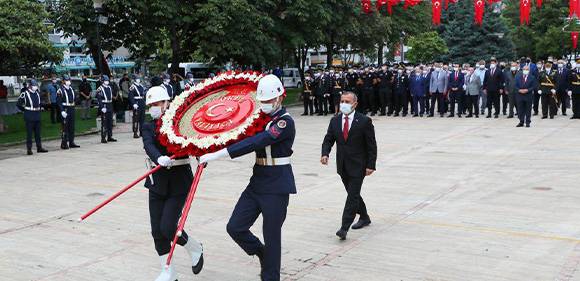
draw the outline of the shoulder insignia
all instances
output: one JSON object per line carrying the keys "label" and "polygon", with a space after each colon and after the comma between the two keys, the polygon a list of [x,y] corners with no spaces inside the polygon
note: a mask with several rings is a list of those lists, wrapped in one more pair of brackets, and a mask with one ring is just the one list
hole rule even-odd
{"label": "shoulder insignia", "polygon": [[287,125],[286,121],[284,120],[280,120],[277,122],[277,126],[282,129],[286,127]]}

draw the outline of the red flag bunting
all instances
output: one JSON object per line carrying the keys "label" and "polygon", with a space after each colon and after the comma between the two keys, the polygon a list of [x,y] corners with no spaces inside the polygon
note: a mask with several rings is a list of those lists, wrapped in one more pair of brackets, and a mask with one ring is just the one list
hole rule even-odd
{"label": "red flag bunting", "polygon": [[578,9],[579,11],[580,0],[569,0],[569,17],[571,17],[574,15],[578,16],[579,12]]}
{"label": "red flag bunting", "polygon": [[434,25],[440,25],[441,21],[441,1],[443,0],[432,0],[432,21]]}
{"label": "red flag bunting", "polygon": [[392,16],[392,7],[396,5],[401,1],[399,0],[387,0],[387,10],[390,16],[391,14]]}
{"label": "red flag bunting", "polygon": [[575,31],[573,32],[571,32],[571,36],[573,47],[573,49],[576,49],[577,47],[579,32]]}
{"label": "red flag bunting", "polygon": [[371,4],[371,0],[362,0],[362,7],[364,12],[368,14],[370,14],[372,11]]}
{"label": "red flag bunting", "polygon": [[377,0],[376,3],[376,7],[377,11],[381,11],[380,10],[382,7],[383,6],[387,4],[387,0]]}
{"label": "red flag bunting", "polygon": [[501,0],[488,0],[488,2],[487,0],[488,4],[493,4],[494,3],[501,2]]}
{"label": "red flag bunting", "polygon": [[537,8],[540,9],[542,6],[542,0],[537,0],[536,3]]}
{"label": "red flag bunting", "polygon": [[404,9],[407,9],[407,7],[412,6],[410,7],[417,5],[422,1],[420,0],[403,0],[405,1],[404,4]]}
{"label": "red flag bunting", "polygon": [[520,0],[520,23],[521,25],[525,24],[529,25],[530,21],[530,7],[531,5],[530,0]]}
{"label": "red flag bunting", "polygon": [[474,0],[474,6],[475,14],[474,19],[476,24],[481,25],[482,25],[483,20],[483,16],[485,7],[485,3],[484,0]]}

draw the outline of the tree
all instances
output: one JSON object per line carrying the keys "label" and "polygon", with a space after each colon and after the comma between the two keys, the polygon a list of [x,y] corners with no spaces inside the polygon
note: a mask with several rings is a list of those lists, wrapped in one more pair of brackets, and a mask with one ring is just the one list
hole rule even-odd
{"label": "tree", "polygon": [[0,0],[0,56],[1,60],[0,67],[0,75],[9,75],[30,74],[39,70],[42,65],[49,62],[60,62],[62,59],[62,52],[52,46],[48,38],[48,27],[44,23],[48,15],[45,11],[43,5],[33,1],[7,0]]}
{"label": "tree", "polygon": [[459,63],[473,63],[480,60],[488,60],[492,57],[496,57],[499,60],[510,60],[514,58],[513,45],[506,35],[507,29],[500,15],[499,5],[502,3],[490,5],[486,5],[483,22],[481,26],[474,23],[474,5],[473,1],[459,1],[456,3],[450,4],[448,10],[442,14],[442,22],[440,34],[447,44],[449,48],[448,54],[441,56],[441,60]]}
{"label": "tree", "polygon": [[433,32],[428,32],[419,34],[410,38],[408,44],[411,49],[407,52],[408,60],[414,63],[426,63],[430,62],[449,51],[447,46],[444,40],[439,36],[437,32],[431,31]]}
{"label": "tree", "polygon": [[502,14],[511,30],[508,35],[515,45],[515,51],[518,56],[528,56],[534,59],[546,58],[549,56],[561,57],[571,50],[571,46],[570,33],[561,31],[566,23],[565,17],[568,15],[568,0],[562,0],[544,1],[541,9],[533,7],[530,14],[530,25],[520,25],[520,19],[519,12],[520,8],[518,0],[504,0],[506,7]]}

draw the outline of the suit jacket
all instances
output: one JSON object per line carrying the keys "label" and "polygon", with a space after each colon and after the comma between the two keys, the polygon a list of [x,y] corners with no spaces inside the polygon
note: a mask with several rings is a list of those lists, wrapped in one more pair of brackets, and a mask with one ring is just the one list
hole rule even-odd
{"label": "suit jacket", "polygon": [[516,84],[516,78],[519,73],[517,70],[515,74],[512,73],[510,69],[506,69],[504,72],[504,83],[505,89],[509,94],[513,94],[517,93]]}
{"label": "suit jacket", "polygon": [[446,93],[448,86],[447,72],[443,70],[438,71],[440,72],[434,71],[431,72],[430,85],[429,91],[432,93],[438,92],[441,93]]}
{"label": "suit jacket", "polygon": [[[192,170],[190,165],[181,165],[172,167],[170,169],[162,168],[146,179],[145,187],[147,187],[151,191],[161,195],[180,195],[187,194],[193,180]],[[156,128],[155,119],[154,121],[143,123],[142,136],[144,148],[146,153],[153,163],[158,165],[157,160],[162,155],[171,156],[161,144],[158,140],[155,128]]]}
{"label": "suit jacket", "polygon": [[342,176],[359,177],[365,177],[366,168],[376,170],[377,147],[376,143],[374,127],[370,118],[362,114],[355,112],[354,118],[346,140],[344,139],[341,124],[344,120],[344,115],[340,114],[332,118],[322,144],[322,156],[329,156],[333,145],[337,143],[336,163],[337,161],[337,173]]}
{"label": "suit jacket", "polygon": [[483,83],[483,89],[488,91],[489,92],[499,92],[500,89],[503,89],[503,72],[497,67],[496,67],[492,75],[492,70],[490,69],[486,71],[485,76]]}
{"label": "suit jacket", "polygon": [[516,90],[524,89],[528,89],[528,93],[524,94],[522,94],[518,92],[517,93],[516,97],[518,96],[522,96],[527,98],[531,98],[533,91],[537,85],[536,77],[533,75],[529,74],[526,81],[524,77],[523,73],[519,73],[516,77]]}
{"label": "suit jacket", "polygon": [[466,95],[473,96],[478,96],[479,94],[480,89],[481,85],[481,80],[479,76],[474,72],[473,74],[467,75],[466,80]]}
{"label": "suit jacket", "polygon": [[412,74],[410,78],[410,91],[412,96],[422,97],[425,96],[425,80],[422,75],[416,75]]}
{"label": "suit jacket", "polygon": [[560,74],[558,69],[556,69],[556,71],[555,75],[556,81],[554,81],[556,84],[556,90],[559,92],[566,92],[570,87],[570,81],[571,76],[570,72],[567,68],[563,68],[562,73],[563,74]]}
{"label": "suit jacket", "polygon": [[463,90],[464,80],[464,74],[460,72],[457,73],[457,80],[456,78],[456,74],[454,70],[449,76],[448,85],[449,90],[451,90],[451,88],[457,88],[457,91],[461,91]]}

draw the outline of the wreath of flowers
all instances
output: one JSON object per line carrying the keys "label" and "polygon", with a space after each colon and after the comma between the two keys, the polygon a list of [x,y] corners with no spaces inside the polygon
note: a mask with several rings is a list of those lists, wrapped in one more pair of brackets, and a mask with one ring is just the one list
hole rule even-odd
{"label": "wreath of flowers", "polygon": [[175,97],[168,108],[158,122],[157,127],[159,139],[160,143],[167,148],[168,153],[178,156],[198,156],[217,151],[233,143],[237,142],[254,135],[262,131],[271,118],[262,112],[257,106],[249,117],[241,124],[232,130],[218,134],[201,137],[188,137],[179,133],[179,123],[183,116],[190,108],[194,104],[202,99],[207,97],[209,93],[219,93],[219,89],[235,85],[249,85],[256,88],[259,80],[263,75],[258,72],[239,72],[229,71],[216,75],[215,77],[206,79],[188,90]]}

